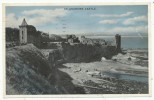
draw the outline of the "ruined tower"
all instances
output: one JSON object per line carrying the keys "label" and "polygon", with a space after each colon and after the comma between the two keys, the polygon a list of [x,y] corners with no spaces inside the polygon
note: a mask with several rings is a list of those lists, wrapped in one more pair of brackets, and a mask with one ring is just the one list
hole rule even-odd
{"label": "ruined tower", "polygon": [[19,38],[21,39],[19,39],[21,44],[26,43],[27,43],[27,27],[28,25],[24,17],[22,24],[19,26],[20,31],[19,32]]}
{"label": "ruined tower", "polygon": [[117,54],[119,52],[121,52],[121,35],[117,34],[115,35],[116,45],[116,50]]}

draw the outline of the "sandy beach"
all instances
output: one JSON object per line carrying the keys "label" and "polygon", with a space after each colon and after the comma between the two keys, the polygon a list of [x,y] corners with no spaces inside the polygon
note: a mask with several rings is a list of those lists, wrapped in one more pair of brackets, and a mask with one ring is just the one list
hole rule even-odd
{"label": "sandy beach", "polygon": [[[147,93],[148,91],[148,69],[147,60],[144,60],[145,63],[141,65],[142,64],[136,63],[142,60],[141,57],[146,59],[147,55],[145,54],[147,54],[146,50],[141,50],[137,52],[133,50],[129,50],[125,55],[121,54],[119,54],[111,58],[113,59],[110,60],[102,59],[102,61],[93,62],[87,63],[67,63],[63,64],[63,67],[59,68],[58,69],[63,72],[67,73],[72,79],[72,83],[80,87],[83,87],[87,94],[88,93],[93,93],[91,94],[100,93],[106,93],[104,94],[111,93],[135,93]],[[143,57],[143,52],[145,53]],[[142,56],[141,54],[142,51]]]}

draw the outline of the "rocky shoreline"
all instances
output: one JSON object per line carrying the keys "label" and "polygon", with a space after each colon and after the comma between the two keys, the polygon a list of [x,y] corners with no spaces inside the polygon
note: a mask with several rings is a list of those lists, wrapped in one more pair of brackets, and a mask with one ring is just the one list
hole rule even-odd
{"label": "rocky shoreline", "polygon": [[[84,63],[70,63],[62,64],[66,67],[64,68],[57,68],[63,72],[67,73],[73,80],[72,81],[73,84],[83,88],[86,94],[146,94],[149,92],[148,75],[148,68],[147,64],[143,65],[136,64],[136,62],[142,60],[137,57],[136,58],[128,55],[131,55],[129,54],[128,53],[124,55],[120,54],[119,54],[113,57],[113,59],[109,60],[104,60],[96,62]],[[104,74],[107,72],[110,74],[114,74],[112,76]],[[116,60],[116,61],[114,60],[115,58]],[[133,55],[132,53],[130,54]]]}
{"label": "rocky shoreline", "polygon": [[[89,80],[84,82],[84,85],[94,87],[98,87],[96,88],[90,88],[84,87],[86,91],[86,93],[95,94],[147,94],[148,92],[148,84],[140,82],[133,81],[119,80],[115,78],[101,78],[103,82],[101,83],[96,83]],[[103,81],[105,80],[106,82]]]}
{"label": "rocky shoreline", "polygon": [[[60,55],[56,55],[57,58],[55,59],[56,63],[54,62],[50,62],[52,59],[48,56],[54,56],[49,54],[49,52],[53,52],[53,50],[41,50],[37,48],[32,44],[21,46],[11,48],[7,48],[6,63],[6,93],[9,94],[148,94],[149,89],[148,74],[148,64],[139,65],[134,62],[140,61],[144,60],[137,57],[144,53],[134,53],[135,57],[130,56],[130,53],[122,54],[115,55],[112,59],[107,59],[103,58],[99,61],[87,62],[70,62],[60,61],[65,59],[56,60]],[[144,55],[142,58],[145,56],[145,58],[148,56]]]}

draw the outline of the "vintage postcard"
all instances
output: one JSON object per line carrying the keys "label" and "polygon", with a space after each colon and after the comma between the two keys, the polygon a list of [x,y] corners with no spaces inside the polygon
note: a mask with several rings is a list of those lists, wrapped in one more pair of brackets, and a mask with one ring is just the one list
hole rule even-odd
{"label": "vintage postcard", "polygon": [[93,4],[73,5],[42,4],[30,5],[18,4],[3,4],[3,29],[5,36],[5,60],[4,81],[5,89],[4,94],[6,97],[17,96],[23,97],[27,96],[60,97],[66,96],[85,97],[94,96],[99,97],[106,96],[119,96],[123,95],[130,96],[150,96],[151,92],[151,78],[149,53],[150,25],[149,4],[138,3],[138,4],[127,3],[125,4]]}

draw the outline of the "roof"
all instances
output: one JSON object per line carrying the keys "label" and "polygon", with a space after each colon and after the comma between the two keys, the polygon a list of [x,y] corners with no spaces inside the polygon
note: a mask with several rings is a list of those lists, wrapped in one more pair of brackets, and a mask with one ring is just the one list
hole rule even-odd
{"label": "roof", "polygon": [[23,26],[27,26],[28,25],[24,17],[22,24],[20,25]]}

